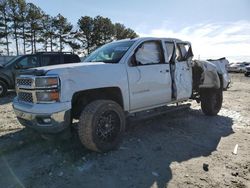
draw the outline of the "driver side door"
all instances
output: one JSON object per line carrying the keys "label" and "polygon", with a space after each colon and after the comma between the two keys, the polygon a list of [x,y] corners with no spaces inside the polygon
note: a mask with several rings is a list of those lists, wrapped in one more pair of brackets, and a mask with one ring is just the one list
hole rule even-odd
{"label": "driver side door", "polygon": [[143,42],[137,48],[134,54],[131,59],[133,60],[127,68],[129,84],[130,104],[130,110],[134,111],[156,107],[171,101],[171,84],[170,69],[169,65],[165,60],[163,51],[162,42],[157,40]]}

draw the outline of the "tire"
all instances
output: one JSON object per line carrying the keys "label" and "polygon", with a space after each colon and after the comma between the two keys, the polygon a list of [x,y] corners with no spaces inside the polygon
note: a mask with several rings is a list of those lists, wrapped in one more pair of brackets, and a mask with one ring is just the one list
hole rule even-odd
{"label": "tire", "polygon": [[223,98],[223,93],[221,88],[219,89],[202,89],[200,94],[201,100],[201,108],[204,114],[210,116],[214,116],[218,114],[222,106]]}
{"label": "tire", "polygon": [[123,110],[120,105],[113,101],[109,100],[96,100],[87,105],[83,110],[80,116],[79,120],[78,129],[78,133],[81,143],[87,148],[94,151],[99,152],[105,152],[116,149],[118,148],[122,140],[123,135],[125,128],[125,116]]}
{"label": "tire", "polygon": [[245,75],[247,78],[250,74],[250,73],[245,73]]}
{"label": "tire", "polygon": [[6,83],[0,80],[0,97],[2,97],[6,95],[7,91],[7,87]]}

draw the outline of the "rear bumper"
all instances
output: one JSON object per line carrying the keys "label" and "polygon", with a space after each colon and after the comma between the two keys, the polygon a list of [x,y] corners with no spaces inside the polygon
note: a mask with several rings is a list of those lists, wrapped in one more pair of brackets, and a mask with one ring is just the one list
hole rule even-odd
{"label": "rear bumper", "polygon": [[[64,110],[56,112],[44,113],[37,113],[29,112],[23,109],[19,109],[20,103],[14,100],[13,105],[14,111],[16,115],[19,122],[24,126],[29,127],[42,133],[58,133],[70,126],[71,122],[71,110],[69,109]],[[48,107],[49,109],[49,104]]]}

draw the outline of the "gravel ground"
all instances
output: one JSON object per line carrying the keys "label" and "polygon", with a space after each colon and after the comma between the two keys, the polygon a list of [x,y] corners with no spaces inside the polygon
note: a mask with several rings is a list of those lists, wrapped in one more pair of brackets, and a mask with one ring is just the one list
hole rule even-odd
{"label": "gravel ground", "polygon": [[[77,137],[67,140],[45,141],[36,133],[21,126],[17,121],[13,112],[11,104],[14,94],[10,93],[7,97],[0,99],[0,187],[73,187],[161,187],[250,187],[250,79],[240,74],[232,74],[232,87],[224,93],[224,99],[223,108],[217,117],[204,116],[200,110],[199,105],[193,102],[190,110],[169,114],[144,121],[137,122],[129,126],[125,136],[124,141],[119,150],[103,154],[91,152],[82,147]],[[238,149],[237,156],[232,153],[238,143]]]}

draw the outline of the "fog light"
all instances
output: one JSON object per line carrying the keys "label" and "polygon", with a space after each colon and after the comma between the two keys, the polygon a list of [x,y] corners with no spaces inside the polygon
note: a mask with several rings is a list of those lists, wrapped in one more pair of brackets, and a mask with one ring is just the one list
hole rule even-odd
{"label": "fog light", "polygon": [[46,124],[52,123],[51,122],[51,118],[43,118],[43,122]]}
{"label": "fog light", "polygon": [[52,121],[50,117],[39,117],[38,119],[37,117],[37,122],[40,124],[51,124]]}

